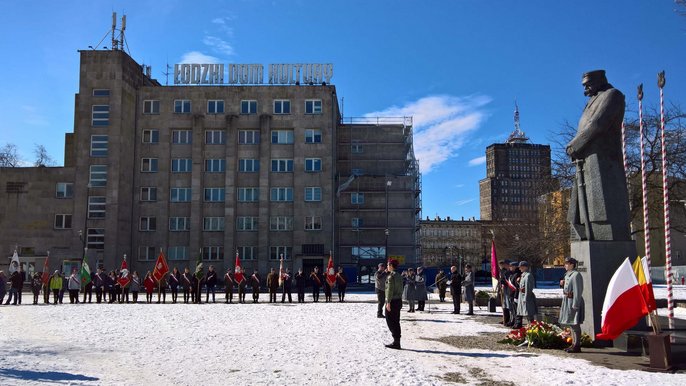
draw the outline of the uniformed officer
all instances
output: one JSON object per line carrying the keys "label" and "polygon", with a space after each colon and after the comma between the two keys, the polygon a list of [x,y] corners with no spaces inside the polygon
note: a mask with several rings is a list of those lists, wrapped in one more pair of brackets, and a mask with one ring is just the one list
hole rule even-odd
{"label": "uniformed officer", "polygon": [[572,332],[572,345],[564,351],[570,353],[576,353],[580,352],[581,340],[581,330],[580,326],[584,319],[584,315],[583,284],[583,278],[576,268],[577,264],[577,260],[568,256],[565,260],[566,273],[563,282],[563,297],[560,311],[559,322],[562,325],[568,325]]}
{"label": "uniformed officer", "polygon": [[387,269],[389,273],[386,280],[385,293],[385,318],[389,329],[393,338],[393,342],[385,346],[394,349],[401,349],[400,340],[401,336],[400,317],[400,311],[402,304],[403,282],[401,276],[396,270],[399,264],[398,260],[394,259],[389,259]]}

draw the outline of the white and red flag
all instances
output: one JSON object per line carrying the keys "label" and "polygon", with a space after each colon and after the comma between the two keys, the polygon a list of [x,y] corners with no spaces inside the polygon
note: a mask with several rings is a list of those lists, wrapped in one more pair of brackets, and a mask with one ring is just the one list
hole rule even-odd
{"label": "white and red flag", "polygon": [[126,257],[124,256],[121,266],[119,275],[118,282],[122,288],[123,288],[130,283],[130,277],[128,268],[126,260]]}
{"label": "white and red flag", "polygon": [[244,276],[241,267],[241,265],[238,251],[236,252],[235,263],[235,267],[234,278],[237,284],[244,280]]}
{"label": "white and red flag", "polygon": [[325,274],[327,283],[328,283],[330,287],[334,286],[336,280],[336,276],[332,255],[330,254],[326,272]]}
{"label": "white and red flag", "polygon": [[161,250],[159,255],[152,274],[153,278],[157,281],[161,281],[165,274],[169,272],[169,268],[164,255]]}
{"label": "white and red flag", "polygon": [[47,286],[49,282],[50,277],[49,268],[49,250],[45,261],[41,278],[43,285]]}
{"label": "white and red flag", "polygon": [[614,340],[623,332],[637,324],[639,320],[649,313],[648,308],[642,294],[638,281],[628,258],[626,258],[614,274],[609,283],[603,305],[602,310],[601,333],[596,334],[596,339],[601,340]]}
{"label": "white and red flag", "polygon": [[637,257],[632,267],[637,279],[640,288],[649,311],[650,312],[657,309],[653,290],[652,283],[647,265],[647,261],[646,257],[641,258]]}
{"label": "white and red flag", "polygon": [[492,285],[495,292],[498,287],[499,283],[499,279],[500,275],[498,266],[498,262],[496,254],[496,249],[494,240],[492,240],[491,249],[491,267]]}

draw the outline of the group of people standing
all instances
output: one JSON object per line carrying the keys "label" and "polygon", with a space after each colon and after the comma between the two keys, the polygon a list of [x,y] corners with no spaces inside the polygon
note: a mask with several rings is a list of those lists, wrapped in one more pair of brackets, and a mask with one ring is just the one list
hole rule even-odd
{"label": "group of people standing", "polygon": [[521,328],[524,316],[529,323],[535,320],[537,312],[536,298],[533,290],[536,284],[534,275],[529,272],[529,264],[525,261],[517,262],[506,260],[499,261],[500,271],[500,279],[501,303],[503,311],[503,325],[514,328]]}

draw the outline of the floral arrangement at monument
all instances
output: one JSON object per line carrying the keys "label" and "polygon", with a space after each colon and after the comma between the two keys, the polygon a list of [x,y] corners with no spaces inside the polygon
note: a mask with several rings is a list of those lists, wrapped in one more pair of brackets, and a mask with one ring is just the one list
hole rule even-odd
{"label": "floral arrangement at monument", "polygon": [[[509,332],[504,340],[499,341],[499,343],[509,344],[517,346],[527,345],[529,347],[534,347],[544,349],[560,349],[568,347],[571,343],[571,332],[569,328],[563,329],[556,325],[539,321],[534,321],[528,326],[513,330]],[[582,347],[590,347],[592,344],[590,337],[586,334],[582,334]]]}

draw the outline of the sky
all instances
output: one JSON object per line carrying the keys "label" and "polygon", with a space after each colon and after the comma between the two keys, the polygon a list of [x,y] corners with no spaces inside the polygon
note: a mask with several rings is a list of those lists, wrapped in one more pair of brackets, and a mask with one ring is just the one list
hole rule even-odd
{"label": "sky", "polygon": [[36,144],[44,145],[59,166],[64,162],[64,133],[73,132],[74,96],[78,89],[79,50],[110,45],[111,12],[127,15],[126,49],[138,63],[152,66],[152,76],[164,84],[166,63],[334,63],[333,79],[344,117],[381,116],[414,116],[414,147],[422,173],[422,217],[479,218],[479,181],[485,177],[485,150],[490,144],[504,142],[513,128],[514,103],[519,104],[521,127],[532,143],[551,144],[565,121],[576,125],[586,101],[580,82],[583,72],[604,68],[611,83],[627,95],[627,116],[637,115],[636,86],[643,82],[646,107],[659,105],[656,72],[666,70],[665,96],[668,102],[681,105],[686,101],[686,17],[679,14],[673,0],[488,1],[484,0],[438,1],[381,0],[281,1],[150,1],[12,1],[4,2],[0,20],[0,51],[5,53],[0,63],[0,145],[15,144],[25,165],[32,164]]}

